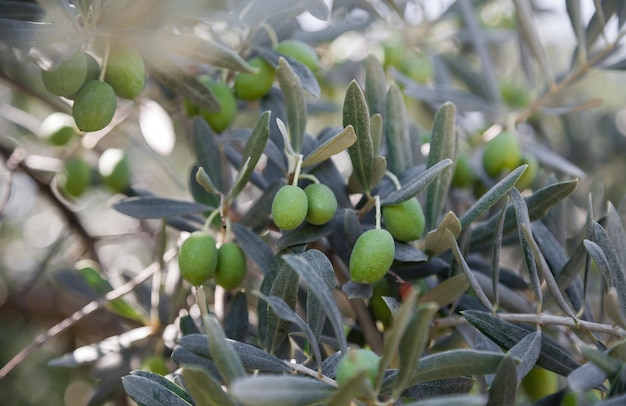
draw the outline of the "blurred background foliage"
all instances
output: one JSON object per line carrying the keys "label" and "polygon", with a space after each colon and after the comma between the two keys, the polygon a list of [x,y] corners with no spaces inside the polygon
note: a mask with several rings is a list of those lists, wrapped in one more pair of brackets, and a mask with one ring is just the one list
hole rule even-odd
{"label": "blurred background foliage", "polygon": [[[569,174],[585,174],[570,204],[579,214],[578,221],[568,225],[575,231],[582,225],[588,193],[594,194],[597,207],[608,200],[617,206],[625,193],[626,101],[621,50],[618,46],[575,79],[554,91],[556,84],[578,69],[580,59],[599,52],[621,37],[626,8],[620,1],[598,1],[609,10],[605,29],[581,51],[566,7],[579,2],[582,26],[598,16],[593,0],[516,2],[528,6],[529,19],[521,18],[516,3],[510,0],[482,0],[470,1],[418,0],[380,1],[336,0],[326,2],[331,12],[327,21],[317,18],[309,11],[298,10],[297,18],[284,18],[290,1],[271,0],[231,2],[234,10],[246,10],[247,14],[211,14],[211,7],[220,8],[220,2],[206,1],[206,15],[197,17],[202,22],[184,29],[218,37],[236,50],[245,50],[246,41],[266,46],[271,41],[263,24],[271,26],[278,38],[299,38],[315,47],[321,62],[316,75],[321,87],[321,98],[310,102],[308,132],[315,133],[327,126],[341,127],[341,104],[347,83],[354,78],[364,81],[363,63],[368,54],[376,55],[403,89],[408,111],[426,149],[436,107],[446,100],[454,101],[459,110],[460,150],[472,155],[474,164],[493,127],[508,128],[517,123],[523,146],[540,152],[542,164]],[[24,58],[17,60],[10,45],[0,43],[0,130],[3,148],[0,184],[0,363],[4,364],[38,335],[99,295],[85,295],[86,289],[67,289],[77,283],[71,276],[77,261],[85,257],[97,258],[112,279],[138,273],[152,261],[162,233],[161,221],[131,219],[111,209],[111,203],[120,197],[102,185],[94,185],[68,206],[45,188],[62,170],[64,159],[79,153],[94,169],[102,152],[111,147],[126,151],[134,188],[170,198],[192,200],[188,184],[190,147],[186,133],[189,122],[179,99],[151,77],[141,99],[121,106],[120,120],[112,131],[72,139],[66,146],[53,146],[38,137],[40,122],[54,111],[68,111],[68,107],[42,89],[38,66]],[[46,362],[72,350],[142,325],[101,309],[44,345],[0,382],[0,391],[4,405],[83,405],[93,396],[96,381],[102,386],[112,368],[131,370],[153,361],[155,369],[167,367],[167,350],[157,345],[149,352],[132,352],[120,363],[117,353],[99,360],[96,367],[54,368]],[[234,127],[252,127],[260,106],[250,102],[241,108]],[[15,142],[29,155],[25,165],[31,172],[17,171],[7,146]],[[166,124],[157,135],[140,125],[141,115]],[[537,44],[532,44],[520,22],[534,24]],[[120,394],[110,404],[126,404],[118,382],[109,382]],[[135,292],[149,304],[149,287],[141,286]],[[176,244],[177,232],[165,230],[168,245]],[[9,2],[0,2],[0,15],[13,5]],[[558,155],[570,162],[552,161]],[[539,43],[546,55],[536,54]],[[155,100],[161,108],[149,110]]]}

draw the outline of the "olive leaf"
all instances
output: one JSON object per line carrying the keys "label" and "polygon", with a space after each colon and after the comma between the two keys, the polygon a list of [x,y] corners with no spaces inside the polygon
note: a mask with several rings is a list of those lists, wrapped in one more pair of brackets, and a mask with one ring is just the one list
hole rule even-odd
{"label": "olive leaf", "polygon": [[389,86],[386,101],[386,110],[384,124],[384,131],[387,148],[387,158],[389,162],[389,170],[395,174],[399,174],[403,172],[413,165],[413,158],[411,149],[407,147],[410,143],[409,136],[409,126],[407,112],[402,93],[397,84],[393,83]]}
{"label": "olive leaf", "polygon": [[269,136],[269,123],[271,112],[267,111],[260,115],[250,137],[246,143],[243,152],[242,160],[243,164],[240,168],[238,175],[232,187],[225,198],[225,202],[232,202],[247,184],[263,152]]}
{"label": "olive leaf", "polygon": [[282,375],[261,375],[242,378],[235,381],[229,386],[229,390],[233,397],[244,405],[268,406],[313,405],[323,403],[337,390],[334,387],[315,379],[300,376]]}
{"label": "olive leaf", "polygon": [[139,404],[148,404],[158,406],[191,406],[194,402],[189,402],[183,399],[176,393],[160,383],[143,376],[133,375],[122,376],[122,383],[126,392],[133,400]]}
{"label": "olive leaf", "polygon": [[447,212],[441,222],[437,227],[437,228],[427,233],[424,239],[424,248],[426,252],[433,256],[443,252],[451,248],[453,243],[453,241],[448,237],[449,232],[454,239],[458,238],[462,230],[459,220],[453,212]]}
{"label": "olive leaf", "polygon": [[232,229],[236,237],[237,242],[247,256],[253,260],[257,265],[260,271],[264,274],[268,272],[274,259],[273,253],[266,243],[255,233],[246,227],[238,223],[231,223]]}
{"label": "olive leaf", "polygon": [[163,386],[178,396],[186,402],[190,404],[194,404],[192,397],[186,392],[184,388],[180,386],[163,376],[152,372],[140,370],[136,370],[131,372],[131,376],[137,376],[149,379]]}
{"label": "olive leaf", "polygon": [[243,366],[239,357],[232,347],[225,338],[221,325],[215,316],[211,315],[207,315],[203,317],[203,323],[207,332],[209,353],[212,354],[212,359],[225,383],[228,384],[237,378],[244,376],[245,372]]}
{"label": "olive leaf", "polygon": [[302,162],[303,167],[313,166],[331,157],[332,156],[341,152],[353,145],[357,139],[353,126],[347,126],[337,134],[331,137],[318,146],[306,156]]}
{"label": "olive leaf", "polygon": [[496,372],[494,379],[489,390],[489,396],[487,406],[494,406],[508,404],[514,404],[516,401],[518,382],[517,366],[512,356],[507,355],[502,361]]}
{"label": "olive leaf", "polygon": [[279,58],[276,74],[281,90],[285,98],[285,102],[287,117],[288,130],[290,144],[296,154],[300,153],[305,132],[307,117],[307,110],[304,95],[300,81],[293,71],[290,65],[283,57]]}
{"label": "olive leaf", "polygon": [[199,167],[195,174],[195,178],[199,185],[201,185],[208,193],[213,194],[219,195],[221,193],[213,183],[211,179],[203,167]]}
{"label": "olive leaf", "polygon": [[[382,65],[377,57],[370,54],[365,61],[365,85],[367,100],[367,104],[369,107],[370,115],[373,116],[379,114],[383,117],[385,117],[386,111],[385,107],[386,103],[385,101],[387,92],[386,87],[386,78],[383,66]],[[385,122],[386,118],[382,121]]]}
{"label": "olive leaf", "polygon": [[381,200],[381,205],[389,205],[398,204],[408,200],[414,197],[429,186],[443,170],[449,167],[454,162],[451,160],[446,158],[430,167],[417,176],[410,179],[407,183],[403,184],[401,189],[393,192]]}
{"label": "olive leaf", "polygon": [[203,204],[166,198],[154,196],[136,196],[123,199],[113,204],[112,208],[121,213],[134,218],[141,219],[157,219],[187,215],[199,213],[213,209]]}
{"label": "olive leaf", "polygon": [[535,365],[541,352],[541,345],[542,343],[540,330],[527,335],[509,350],[509,354],[521,362],[517,366],[517,380],[519,384],[522,380]]}
{"label": "olive leaf", "polygon": [[[456,154],[456,144],[457,140],[455,115],[456,117],[456,106],[450,102],[446,102],[440,107],[435,116],[433,126],[430,143],[430,150],[426,167],[430,168],[444,160],[449,159],[454,162]],[[426,206],[425,210],[426,224],[426,230],[430,230],[437,224],[450,186],[453,173],[453,166],[448,166],[440,171],[441,172],[434,182],[428,186],[426,197]]]}
{"label": "olive leaf", "polygon": [[440,309],[455,302],[470,286],[470,284],[465,274],[458,274],[446,279],[420,297],[417,304],[421,304],[431,302],[437,303]]}
{"label": "olive leaf", "polygon": [[230,396],[225,393],[221,386],[212,376],[208,374],[202,369],[191,367],[183,367],[182,374],[186,388],[189,392],[195,404],[211,406],[226,406],[235,405]]}
{"label": "olive leaf", "polygon": [[218,143],[218,139],[206,121],[201,117],[197,116],[193,118],[191,129],[191,141],[195,155],[199,165],[204,169],[216,188],[220,192],[224,190],[223,183],[222,169],[220,164],[222,157],[220,152],[222,148]]}
{"label": "olive leaf", "polygon": [[370,118],[370,133],[372,140],[373,156],[380,155],[383,138],[384,129],[384,125],[382,117],[380,114],[373,114]]}
{"label": "olive leaf", "polygon": [[362,90],[354,79],[347,88],[343,108],[343,127],[353,126],[357,139],[355,143],[347,149],[353,166],[353,170],[364,192],[369,193],[371,188],[373,149],[372,141],[370,131],[370,117],[367,105]]}

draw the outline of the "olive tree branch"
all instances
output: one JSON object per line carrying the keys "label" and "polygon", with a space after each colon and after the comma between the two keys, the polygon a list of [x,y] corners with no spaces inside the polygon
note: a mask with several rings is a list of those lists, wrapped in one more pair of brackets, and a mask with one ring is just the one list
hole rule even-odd
{"label": "olive tree branch", "polygon": [[[79,310],[41,334],[34,338],[30,344],[16,355],[0,369],[0,379],[2,379],[31,354],[52,338],[66,330],[88,315],[104,307],[107,303],[119,298],[131,292],[137,286],[146,280],[161,269],[160,261],[156,261],[151,264],[126,283],[107,293],[103,298],[89,302]],[[164,261],[168,261],[172,259],[176,253],[176,249],[169,249],[164,256]]]}
{"label": "olive tree branch", "polygon": [[[575,320],[570,317],[552,315],[543,313],[539,314],[508,314],[498,313],[493,316],[508,322],[526,324],[553,325],[563,326],[584,331],[590,331],[609,334],[621,338],[626,338],[626,330],[618,326],[614,325],[593,322],[582,320]],[[460,316],[454,316],[434,320],[434,328],[444,328],[470,324],[466,319]]]}

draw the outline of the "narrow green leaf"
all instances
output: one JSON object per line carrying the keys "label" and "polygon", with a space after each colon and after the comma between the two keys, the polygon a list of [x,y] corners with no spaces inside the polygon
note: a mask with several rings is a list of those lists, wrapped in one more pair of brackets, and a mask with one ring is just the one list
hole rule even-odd
{"label": "narrow green leaf", "polygon": [[161,50],[174,53],[197,62],[215,67],[236,71],[251,73],[255,72],[255,68],[251,66],[235,51],[215,42],[200,37],[196,35],[186,35],[184,34],[174,35],[169,31],[165,34],[157,35],[152,38]]}
{"label": "narrow green leaf", "polygon": [[404,406],[484,406],[486,401],[485,396],[479,395],[447,395],[445,396],[435,397],[409,403],[404,403]]}
{"label": "narrow green leaf", "polygon": [[416,383],[435,380],[465,376],[491,374],[496,372],[499,365],[506,355],[495,352],[460,349],[434,354],[421,358],[413,375],[412,379],[412,383]]}
{"label": "narrow green leaf", "polygon": [[469,267],[462,254],[458,245],[455,237],[450,230],[446,230],[449,243],[451,246],[454,257],[457,262],[460,266],[477,298],[485,307],[491,311],[494,311],[493,307],[476,278],[473,272]]}
{"label": "narrow green leaf", "polygon": [[384,130],[384,125],[382,117],[380,114],[373,114],[370,118],[370,132],[372,140],[373,152],[373,156],[379,155],[382,147],[383,134]]}
{"label": "narrow green leaf", "polygon": [[586,47],[585,29],[582,22],[581,5],[581,0],[566,0],[566,8],[570,22],[576,37],[577,43],[576,49],[577,51],[577,61],[580,63],[584,63],[587,58],[586,52],[587,46]]}
{"label": "narrow green leaf", "polygon": [[407,398],[416,400],[421,399],[435,398],[439,396],[448,395],[456,395],[469,393],[475,384],[475,380],[467,377],[462,377],[458,378],[452,378],[427,382],[419,383],[408,388],[402,393],[402,396]]}
{"label": "narrow green leaf", "polygon": [[300,80],[293,71],[290,65],[282,56],[279,60],[276,75],[282,92],[285,98],[285,105],[287,116],[287,121],[289,132],[290,143],[293,149],[296,153],[300,153],[305,132],[307,119],[307,110],[303,91]]}
{"label": "narrow green leaf", "polygon": [[229,389],[233,397],[243,405],[258,406],[278,406],[311,405],[323,403],[337,390],[329,385],[314,379],[299,376],[283,375],[261,375],[254,377],[247,377],[237,380],[230,385]]}
{"label": "narrow green leaf", "polygon": [[620,302],[620,298],[615,287],[610,287],[607,293],[604,298],[604,308],[607,315],[611,320],[614,324],[618,325],[623,328],[626,328],[626,320],[625,316],[621,313],[620,309],[621,307]]}
{"label": "narrow green leaf", "polygon": [[[377,57],[371,54],[366,58],[365,65],[365,87],[367,99],[367,103],[371,115],[379,114],[384,117],[385,115],[385,99],[387,91],[386,88],[386,76],[382,65]],[[387,120],[386,116],[383,121]]]}
{"label": "narrow green leaf", "polygon": [[136,402],[140,404],[159,406],[190,406],[193,404],[184,400],[175,393],[166,387],[146,377],[133,375],[122,376],[122,383],[127,394]]}
{"label": "narrow green leaf", "polygon": [[193,118],[191,129],[191,141],[193,146],[193,150],[199,165],[204,168],[208,175],[211,179],[217,190],[223,191],[223,180],[221,164],[222,160],[221,151],[222,149],[218,142],[218,138],[205,120],[200,115]]}
{"label": "narrow green leaf", "polygon": [[220,194],[220,192],[217,188],[213,183],[211,179],[203,167],[199,167],[196,173],[195,178],[198,183],[209,193],[214,194]]}
{"label": "narrow green leaf", "polygon": [[171,354],[172,361],[181,367],[184,366],[190,366],[200,368],[213,376],[217,379],[221,381],[221,376],[214,362],[210,359],[192,352],[183,347],[176,347]]}
{"label": "narrow green leaf", "polygon": [[[547,186],[524,198],[528,211],[530,221],[534,221],[543,218],[552,207],[573,193],[576,189],[578,185],[578,180],[572,180],[552,184]],[[497,221],[499,214],[496,214],[486,221],[479,224],[472,228],[472,233],[470,246],[473,250],[493,242],[493,231]],[[507,208],[503,232],[504,236],[516,229],[517,221],[514,207],[510,204]]]}
{"label": "narrow green leaf", "polygon": [[521,38],[525,42],[538,63],[544,77],[551,85],[555,82],[545,50],[540,40],[539,36],[533,17],[533,13],[529,2],[525,0],[515,0],[514,3],[516,11],[517,23],[518,21],[517,27]]}
{"label": "narrow green leaf", "polygon": [[387,94],[386,105],[386,111],[384,124],[387,149],[387,155],[390,171],[395,174],[399,174],[403,172],[413,165],[413,159],[412,152],[408,145],[410,145],[409,134],[409,122],[403,94],[397,84],[393,83],[389,86]]}
{"label": "narrow green leaf", "polygon": [[[247,294],[243,291],[237,291],[231,299],[229,303],[225,314],[222,321],[225,335],[228,339],[243,341],[247,340],[250,321]],[[242,359],[244,363],[244,367],[246,367],[245,363]]]}
{"label": "narrow green leaf", "polygon": [[[456,117],[456,108],[454,104],[450,102],[446,102],[440,107],[435,116],[433,126],[430,143],[430,150],[427,165],[430,168],[447,158],[454,162],[456,153],[456,144],[457,140],[455,115]],[[427,188],[425,217],[426,215],[426,230],[430,230],[438,223],[448,191],[450,186],[453,173],[453,166],[450,165],[443,169],[435,181]]]}
{"label": "narrow green leaf", "polygon": [[309,342],[309,348],[311,348],[314,354],[315,361],[320,365],[322,360],[319,344],[313,332],[303,319],[296,314],[282,298],[275,296],[266,296],[260,293],[259,298],[267,302],[275,314],[281,319],[294,324],[304,332]]}
{"label": "narrow green leaf", "polygon": [[[619,260],[617,253],[605,229],[598,223],[594,221],[593,224],[593,238],[604,255],[608,266],[607,270],[611,278],[611,283],[616,289],[619,295],[622,314],[626,315],[626,283],[624,275],[624,271]],[[598,264],[599,268],[601,265],[599,262]],[[595,255],[593,259],[597,259]]]}
{"label": "narrow green leaf", "polygon": [[163,376],[159,374],[143,370],[136,370],[131,372],[131,376],[138,376],[146,378],[158,383],[166,388],[178,396],[186,402],[193,405],[193,400],[190,395],[186,392],[184,388],[178,385],[174,382]]}
{"label": "narrow green leaf", "polygon": [[317,147],[305,157],[302,163],[303,167],[313,166],[345,150],[354,144],[357,139],[353,126],[347,126],[337,134],[327,140]]}
{"label": "narrow green leaf", "polygon": [[375,388],[378,393],[385,377],[385,373],[392,359],[397,352],[402,339],[415,311],[415,307],[417,296],[417,291],[413,290],[399,308],[394,314],[393,324],[391,328],[386,334],[383,352],[379,361],[378,373]]}
{"label": "narrow green leaf", "polygon": [[386,158],[382,156],[377,155],[372,157],[372,163],[371,167],[372,171],[370,184],[373,187],[377,186],[384,177],[387,170],[387,162]]}
{"label": "narrow green leaf", "polygon": [[217,368],[225,383],[229,384],[235,379],[244,376],[245,372],[241,361],[236,353],[226,339],[219,322],[213,315],[206,315],[203,318],[205,328],[207,332],[209,353],[212,354],[212,358]]}
{"label": "narrow green leaf", "polygon": [[[342,353],[347,353],[347,344],[343,328],[341,313],[332,294],[335,284],[335,280],[333,268],[329,259],[320,250],[309,250],[299,255],[283,255],[282,257],[300,277],[300,280],[307,286],[309,296],[314,297],[329,320],[333,328]],[[316,328],[318,331],[323,325],[323,318],[321,318],[321,325]],[[307,300],[308,305],[313,303]]]}
{"label": "narrow green leaf", "polygon": [[276,249],[280,251],[286,248],[312,242],[331,234],[341,227],[343,223],[343,215],[346,209],[338,209],[334,217],[327,223],[319,226],[306,223],[293,230],[284,233],[276,242]]}
{"label": "narrow green leaf", "polygon": [[623,368],[623,362],[620,360],[606,353],[595,348],[590,347],[586,346],[582,346],[581,351],[585,358],[591,361],[608,375],[609,377],[617,375]]}
{"label": "narrow green leaf", "polygon": [[140,219],[177,217],[179,216],[195,214],[210,210],[212,208],[203,204],[154,196],[134,196],[117,201],[111,207],[121,213],[131,217]]}
{"label": "narrow green leaf", "polygon": [[579,392],[584,392],[600,386],[607,378],[607,374],[592,362],[588,362],[570,373],[567,377],[568,386],[574,391]]}
{"label": "narrow green leaf", "polygon": [[601,2],[594,1],[595,11],[588,23],[585,32],[587,50],[590,50],[597,40],[602,34],[606,27],[607,22],[616,12],[621,5],[622,2],[613,0],[605,0]]}
{"label": "narrow green leaf", "polygon": [[506,205],[504,205],[500,211],[500,213],[497,219],[495,230],[494,241],[492,248],[491,266],[492,272],[492,285],[494,300],[496,307],[499,305],[499,290],[500,282],[499,284],[500,270],[500,254],[502,246],[502,241],[504,222],[506,211]]}
{"label": "narrow green leaf", "polygon": [[247,257],[251,258],[257,265],[262,274],[266,274],[269,270],[273,261],[273,253],[265,241],[251,230],[237,223],[231,223],[232,229],[236,237],[237,242],[240,245]]}
{"label": "narrow green leaf", "polygon": [[398,348],[399,366],[396,383],[392,396],[393,399],[398,399],[403,391],[410,385],[414,371],[428,343],[432,318],[439,308],[438,304],[431,302],[418,305],[408,323],[401,340]]}
{"label": "narrow green leaf", "polygon": [[349,155],[351,160],[354,172],[364,192],[369,193],[371,186],[371,169],[373,154],[373,148],[370,130],[370,117],[366,101],[362,91],[357,82],[354,79],[347,88],[343,108],[343,126],[346,127],[351,125],[354,129],[357,139],[353,145],[348,148]]}
{"label": "narrow green leaf", "polygon": [[613,246],[622,269],[626,269],[626,234],[620,216],[615,207],[611,202],[608,202],[607,224],[606,229]]}
{"label": "narrow green leaf", "polygon": [[489,389],[489,396],[487,406],[511,405],[516,403],[516,399],[518,384],[518,380],[517,367],[515,361],[512,356],[507,355],[502,361],[495,375],[495,377]]}
{"label": "narrow green leaf", "polygon": [[576,320],[577,318],[576,314],[565,300],[561,291],[555,279],[553,274],[545,260],[545,259],[532,235],[531,231],[526,224],[522,224],[521,229],[522,233],[529,244],[529,246],[533,253],[534,258],[537,263],[538,269],[541,271],[549,290],[560,309],[566,314]]}
{"label": "narrow green leaf", "polygon": [[439,308],[442,308],[455,302],[470,286],[470,285],[465,274],[459,274],[451,277],[438,284],[419,298],[418,303],[422,304],[423,303],[434,302],[438,304]]}
{"label": "narrow green leaf", "polygon": [[186,389],[188,390],[196,405],[211,406],[223,406],[236,405],[224,391],[219,383],[202,369],[190,367],[183,367],[182,374]]}
{"label": "narrow green leaf", "polygon": [[523,253],[527,270],[529,274],[529,278],[540,308],[543,298],[537,265],[537,263],[530,245],[529,239],[523,232],[523,227],[530,229],[531,226],[526,203],[517,189],[511,189],[509,192],[509,196],[514,207],[517,221],[518,236]]}
{"label": "narrow green leaf", "polygon": [[472,205],[468,210],[464,212],[460,218],[463,229],[468,226],[476,219],[490,208],[510,191],[518,180],[522,176],[528,165],[522,165],[511,172],[491,188]]}
{"label": "narrow green leaf", "polygon": [[[299,276],[280,256],[275,261],[270,272],[274,274],[272,278],[268,273],[265,277],[269,282],[270,286],[267,293],[262,289],[261,292],[267,296],[274,296],[282,298],[289,306],[292,310],[296,307]],[[275,353],[280,348],[287,337],[291,327],[291,322],[280,318],[274,311],[263,312],[259,306],[259,330],[263,331],[262,323],[266,324],[265,348],[271,353]]]}
{"label": "narrow green leaf", "polygon": [[521,362],[517,366],[517,379],[519,383],[535,365],[541,353],[541,346],[542,342],[540,330],[527,335],[509,350],[509,354]]}
{"label": "narrow green leaf", "polygon": [[[456,244],[456,238],[458,238],[462,231],[460,223],[458,219],[454,213],[451,211],[444,215],[444,217],[436,229],[431,231],[426,235],[424,244],[426,252],[431,256],[437,255],[451,248],[453,244]],[[454,237],[451,241],[448,234],[450,234]]]}
{"label": "narrow green leaf", "polygon": [[[489,313],[475,310],[467,310],[462,312],[463,316],[482,333],[504,349],[509,350],[525,337],[532,332],[526,329],[498,318]],[[561,375],[566,376],[580,365],[576,362],[567,351],[546,336],[542,334],[541,352],[537,360],[537,365]]]}
{"label": "narrow green leaf", "polygon": [[400,190],[396,190],[381,200],[381,204],[386,205],[391,205],[401,203],[414,197],[428,187],[444,169],[448,168],[452,165],[453,161],[449,159],[444,159],[430,167],[417,176],[409,180],[409,182],[405,183]]}
{"label": "narrow green leaf", "polygon": [[242,160],[242,166],[235,182],[229,192],[225,200],[230,202],[235,199],[237,195],[241,192],[246,185],[262,154],[269,136],[269,123],[271,112],[265,110],[259,117],[250,137],[246,143],[243,151]]}

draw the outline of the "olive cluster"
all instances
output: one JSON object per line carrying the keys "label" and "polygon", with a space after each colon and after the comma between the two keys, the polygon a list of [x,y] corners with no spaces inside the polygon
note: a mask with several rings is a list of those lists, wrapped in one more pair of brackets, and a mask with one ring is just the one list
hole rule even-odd
{"label": "olive cluster", "polygon": [[[248,64],[256,70],[252,73],[240,72],[235,75],[232,84],[232,89],[228,84],[216,81],[210,78],[203,78],[202,82],[210,91],[219,105],[219,111],[210,111],[199,108],[186,99],[185,103],[186,111],[189,116],[201,115],[216,133],[221,133],[233,124],[238,110],[237,99],[248,101],[255,101],[265,96],[271,89],[276,77],[275,68],[260,56],[254,56],[247,60]],[[276,50],[279,54],[293,59],[305,65],[312,71],[316,71],[319,66],[319,59],[314,49],[306,43],[298,40],[284,40],[277,45]]]}
{"label": "olive cluster", "polygon": [[326,185],[319,183],[313,183],[303,189],[295,185],[286,185],[280,188],[276,194],[272,203],[271,213],[275,224],[282,230],[292,230],[299,226],[305,221],[314,225],[322,225],[328,223],[334,216],[338,206],[336,198],[332,190]]}
{"label": "olive cluster", "polygon": [[179,267],[182,278],[194,286],[201,286],[213,277],[216,283],[227,290],[232,290],[241,284],[245,278],[247,271],[245,255],[240,247],[233,241],[225,242],[218,248],[215,239],[208,233],[204,231],[195,231],[181,244],[178,256]]}
{"label": "olive cluster", "polygon": [[102,66],[91,54],[81,51],[76,52],[53,69],[41,71],[42,81],[47,90],[56,95],[73,100],[72,115],[77,127],[82,131],[88,132],[101,130],[108,125],[112,120],[117,107],[117,97],[134,100],[143,90],[145,82],[145,69],[143,59],[136,50],[126,47],[116,47],[111,50]]}
{"label": "olive cluster", "polygon": [[74,156],[68,159],[65,163],[63,180],[61,184],[62,189],[71,197],[78,197],[82,195],[89,186],[100,183],[106,185],[112,192],[125,192],[130,184],[130,167],[128,157],[122,149],[110,148],[103,152],[98,161],[97,170],[93,168],[86,160],[78,156]]}

